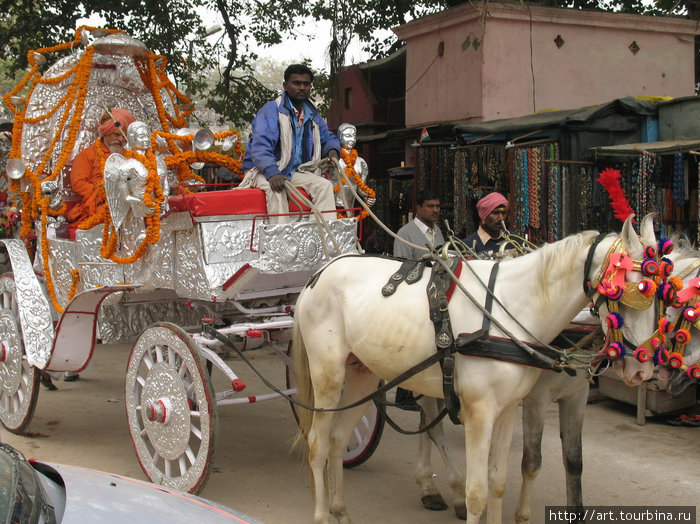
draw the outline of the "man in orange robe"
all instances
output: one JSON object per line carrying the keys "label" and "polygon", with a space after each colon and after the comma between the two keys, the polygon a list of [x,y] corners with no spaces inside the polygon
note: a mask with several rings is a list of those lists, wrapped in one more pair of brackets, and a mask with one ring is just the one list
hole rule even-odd
{"label": "man in orange robe", "polygon": [[[129,125],[135,120],[132,114],[124,109],[119,108],[111,110],[111,115],[106,113],[102,116],[99,128],[100,139],[80,152],[73,160],[70,178],[72,190],[80,199],[76,204],[67,214],[67,221],[71,227],[76,227],[82,222],[103,210],[106,198],[104,191],[100,190],[104,183],[103,177],[104,161],[113,153],[122,153],[127,142],[126,133]],[[101,156],[103,161],[99,161]]]}

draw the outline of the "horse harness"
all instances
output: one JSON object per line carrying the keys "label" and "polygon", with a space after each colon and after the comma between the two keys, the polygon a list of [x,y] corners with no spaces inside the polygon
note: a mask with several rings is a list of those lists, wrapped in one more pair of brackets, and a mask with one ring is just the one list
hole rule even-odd
{"label": "horse harness", "polygon": [[[452,331],[448,308],[448,304],[456,284],[442,264],[434,264],[426,288],[429,306],[429,315],[435,330],[435,341],[443,378],[443,391],[447,413],[454,424],[461,424],[458,415],[460,403],[454,387],[454,354],[458,352],[465,355],[498,359],[558,371],[562,369],[553,369],[548,360],[540,357],[541,352],[550,359],[555,359],[558,355],[544,346],[526,343],[534,351],[530,354],[523,351],[509,339],[489,336],[490,320],[489,315],[484,315],[481,329],[473,333],[459,334],[455,340]],[[425,269],[430,263],[430,258],[426,257],[418,261],[406,260],[382,288],[382,294],[386,297],[393,295],[402,282],[411,285],[421,280]],[[495,285],[500,263],[495,263],[491,269],[484,306],[490,315],[492,309]],[[463,264],[460,259],[454,259],[450,269],[458,278]],[[571,337],[576,338],[577,333],[570,333]],[[554,343],[565,340],[558,337]]]}

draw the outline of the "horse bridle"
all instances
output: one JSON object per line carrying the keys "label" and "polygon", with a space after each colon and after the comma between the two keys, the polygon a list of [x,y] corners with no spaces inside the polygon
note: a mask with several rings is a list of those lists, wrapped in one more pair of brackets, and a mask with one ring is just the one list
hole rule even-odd
{"label": "horse bridle", "polygon": [[[690,339],[689,329],[700,317],[700,302],[690,303],[694,295],[683,301],[678,300],[678,294],[683,288],[681,277],[671,277],[673,262],[664,256],[672,252],[673,244],[668,238],[661,238],[656,246],[644,246],[644,260],[632,260],[624,251],[617,251],[623,239],[617,238],[608,250],[603,263],[593,278],[589,280],[595,250],[604,236],[599,235],[589,249],[584,267],[584,290],[589,299],[598,292],[599,298],[595,305],[605,300],[608,311],[606,322],[609,329],[606,343],[600,353],[612,359],[621,358],[628,353],[622,333],[623,320],[619,312],[619,303],[640,310],[650,307],[652,303],[656,306],[657,329],[631,353],[641,362],[652,360],[657,365],[666,365],[672,368],[685,370],[691,379],[700,380],[700,369],[697,365],[687,366],[683,364],[683,352]],[[643,278],[641,282],[627,282],[623,275],[624,288],[613,282],[619,269],[626,272],[630,270],[642,272]],[[676,322],[672,323],[666,318],[665,311],[671,305],[680,309]],[[625,268],[622,263],[624,257],[629,258]],[[619,261],[616,268],[613,259]],[[666,347],[667,338],[671,343]]]}

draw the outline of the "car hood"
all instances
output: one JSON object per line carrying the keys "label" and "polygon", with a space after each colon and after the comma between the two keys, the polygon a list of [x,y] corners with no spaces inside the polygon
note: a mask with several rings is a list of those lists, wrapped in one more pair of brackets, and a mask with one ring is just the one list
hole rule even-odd
{"label": "car hood", "polygon": [[181,522],[206,522],[207,524],[232,523],[245,524],[260,524],[260,522],[230,508],[196,496],[144,481],[109,473],[79,467],[34,460],[32,464],[44,484],[49,483],[56,478],[51,469],[59,474],[65,486],[65,508],[60,518],[61,501],[55,499],[61,496],[59,491],[50,487],[46,489],[52,504],[56,509],[58,522],[64,524],[94,522],[124,523],[145,522],[151,524]]}

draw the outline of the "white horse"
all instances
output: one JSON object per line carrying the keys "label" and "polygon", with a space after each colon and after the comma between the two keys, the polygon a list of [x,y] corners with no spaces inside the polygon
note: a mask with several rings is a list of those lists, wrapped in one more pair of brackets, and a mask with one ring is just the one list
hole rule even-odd
{"label": "white horse", "polygon": [[[400,285],[392,296],[382,297],[380,289],[400,265],[397,261],[371,257],[340,257],[325,267],[313,284],[304,289],[297,302],[293,343],[300,401],[328,411],[352,403],[375,391],[379,378],[391,380],[436,352],[435,334],[426,297],[427,273],[417,285]],[[581,282],[592,279],[603,265],[616,236],[608,236],[593,248],[594,232],[582,232],[516,259],[503,261],[494,288],[493,316],[502,327],[491,326],[491,336],[505,337],[505,331],[522,340],[550,342],[588,302]],[[488,504],[488,524],[502,522],[502,498],[505,487],[507,460],[518,402],[528,394],[542,369],[494,359],[457,355],[455,364],[456,388],[461,404],[459,415],[465,429],[467,471],[465,489],[468,524],[476,524]],[[314,518],[317,523],[329,522],[331,513],[341,522],[349,522],[343,491],[342,456],[352,430],[365,406],[336,412],[301,410],[299,435],[307,438],[314,483],[315,505]],[[455,292],[448,307],[454,333],[472,333],[481,329],[483,313],[463,292]],[[494,263],[489,261],[471,261],[471,270],[463,270],[458,282],[482,305],[487,294],[482,282],[487,280]],[[437,364],[403,382],[407,388],[427,396],[442,397],[442,375]],[[621,234],[631,258],[641,258],[642,246],[628,220]],[[345,365],[352,352],[371,372]],[[591,274],[583,275],[590,247]],[[499,304],[508,304],[508,315]],[[645,373],[651,376],[651,363]]]}
{"label": "white horse", "polygon": [[[522,411],[523,441],[523,454],[521,466],[522,485],[514,520],[519,524],[530,523],[530,502],[535,480],[541,468],[542,459],[541,446],[546,412],[551,402],[558,402],[559,423],[563,460],[566,476],[567,507],[583,507],[581,476],[582,472],[582,430],[590,383],[587,374],[580,369],[574,377],[561,373],[542,373],[530,392],[523,400]],[[424,506],[429,509],[447,509],[447,505],[434,484],[430,441],[434,443],[448,470],[448,483],[453,492],[453,504],[458,517],[464,519],[464,493],[459,486],[462,473],[455,467],[446,444],[441,423],[428,431],[420,434],[419,453],[415,471],[415,478],[420,487]],[[648,338],[654,325],[654,307],[640,314],[623,329],[626,341],[634,347]],[[700,268],[690,272],[683,271],[700,258],[700,252],[687,247],[678,248],[686,242],[677,239],[673,242],[678,246],[668,257],[674,262],[674,275],[683,274],[684,283],[696,276]],[[436,398],[423,397],[418,401],[422,408],[421,422],[433,420],[443,407]],[[640,229],[644,245],[656,245],[656,240],[653,231],[652,215],[643,218]],[[700,352],[700,342],[697,337],[692,339],[686,350],[686,362],[694,362]],[[628,383],[638,377],[638,364],[629,359],[622,375]],[[673,318],[674,314],[670,307],[667,316]],[[639,315],[646,315],[648,320],[641,319]]]}

